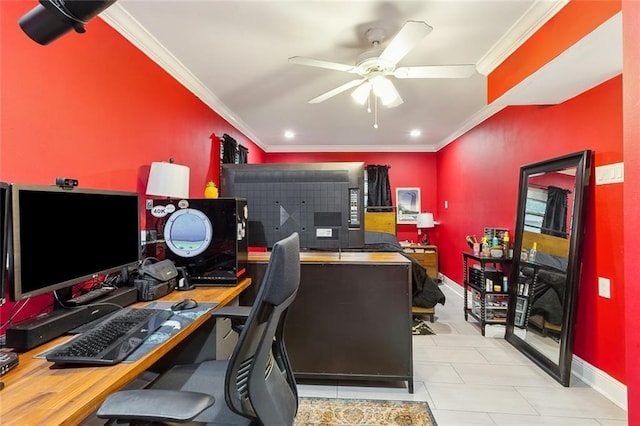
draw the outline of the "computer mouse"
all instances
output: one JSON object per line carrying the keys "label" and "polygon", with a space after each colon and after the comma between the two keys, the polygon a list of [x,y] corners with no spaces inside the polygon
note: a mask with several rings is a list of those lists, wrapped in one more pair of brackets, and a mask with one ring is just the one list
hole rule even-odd
{"label": "computer mouse", "polygon": [[193,299],[184,299],[182,300],[177,302],[172,305],[171,310],[176,311],[192,309],[198,306],[198,302]]}

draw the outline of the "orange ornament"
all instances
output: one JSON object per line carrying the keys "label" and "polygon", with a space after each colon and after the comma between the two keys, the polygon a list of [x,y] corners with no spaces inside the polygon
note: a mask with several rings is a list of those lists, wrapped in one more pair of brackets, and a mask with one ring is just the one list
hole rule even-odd
{"label": "orange ornament", "polygon": [[204,197],[207,198],[218,198],[219,193],[215,183],[214,181],[209,181],[206,185],[204,192]]}

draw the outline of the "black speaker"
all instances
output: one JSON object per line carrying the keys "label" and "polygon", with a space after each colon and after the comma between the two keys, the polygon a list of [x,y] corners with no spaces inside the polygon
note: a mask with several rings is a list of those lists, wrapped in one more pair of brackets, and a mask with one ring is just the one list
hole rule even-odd
{"label": "black speaker", "polygon": [[146,217],[147,229],[157,231],[158,240],[154,244],[163,247],[155,252],[164,252],[164,257],[173,260],[177,267],[185,267],[192,286],[215,286],[236,285],[246,273],[248,242],[248,215],[246,198],[218,198],[216,199],[183,199],[178,201],[152,200],[153,205],[147,211]]}
{"label": "black speaker", "polygon": [[72,30],[72,29],[79,33],[84,33],[86,24],[90,20],[113,4],[117,0],[68,0],[64,1],[56,0],[40,0],[36,6],[20,18],[18,22],[23,31],[33,40],[42,45],[46,45]]}

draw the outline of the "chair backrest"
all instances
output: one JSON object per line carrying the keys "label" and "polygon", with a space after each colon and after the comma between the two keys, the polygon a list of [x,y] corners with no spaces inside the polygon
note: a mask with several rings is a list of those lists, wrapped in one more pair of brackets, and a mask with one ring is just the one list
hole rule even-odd
{"label": "chair backrest", "polygon": [[295,297],[300,283],[300,252],[299,237],[296,232],[274,244],[266,271],[250,313],[243,327],[226,372],[225,398],[228,406],[238,414],[256,420],[265,425],[282,425],[293,424],[298,404],[297,390],[283,341],[283,331],[287,310]]}

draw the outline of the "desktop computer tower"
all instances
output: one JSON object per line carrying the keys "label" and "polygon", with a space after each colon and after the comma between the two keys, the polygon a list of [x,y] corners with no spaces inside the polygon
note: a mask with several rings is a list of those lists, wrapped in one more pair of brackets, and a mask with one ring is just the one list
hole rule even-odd
{"label": "desktop computer tower", "polygon": [[238,198],[207,199],[152,200],[153,205],[148,207],[146,216],[147,236],[156,234],[156,241],[147,241],[147,255],[161,259],[170,259],[179,267],[185,267],[193,286],[234,286],[246,275],[248,240],[248,215],[246,199]]}

